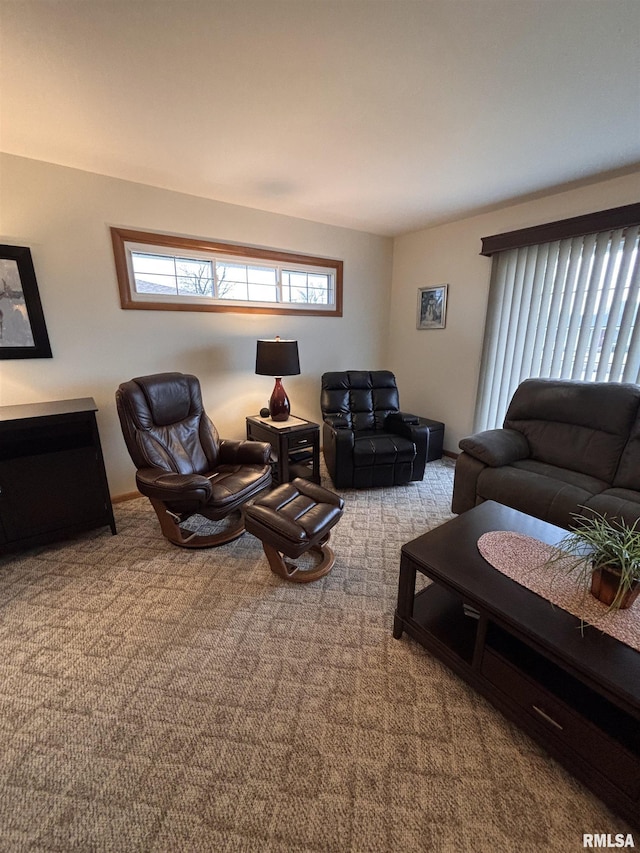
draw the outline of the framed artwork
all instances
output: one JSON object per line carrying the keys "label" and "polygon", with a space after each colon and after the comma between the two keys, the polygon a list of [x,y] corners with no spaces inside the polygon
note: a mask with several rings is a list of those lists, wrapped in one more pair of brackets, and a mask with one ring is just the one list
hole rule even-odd
{"label": "framed artwork", "polygon": [[0,359],[51,358],[52,354],[41,303],[30,248],[18,246],[0,245]]}
{"label": "framed artwork", "polygon": [[418,289],[417,315],[417,329],[445,329],[447,300],[448,284],[442,284],[430,287],[423,287]]}

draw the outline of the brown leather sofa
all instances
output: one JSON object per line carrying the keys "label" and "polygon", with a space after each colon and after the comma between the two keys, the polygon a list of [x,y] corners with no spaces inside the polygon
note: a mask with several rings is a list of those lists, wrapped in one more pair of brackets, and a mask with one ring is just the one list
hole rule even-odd
{"label": "brown leather sofa", "polygon": [[527,379],[518,387],[509,405],[502,429],[484,431],[463,439],[459,445],[462,451],[456,462],[452,508],[453,513],[461,513],[486,500],[493,500],[565,528],[574,524],[573,513],[583,514],[585,508],[632,523],[640,517],[640,386],[634,384],[541,379]]}

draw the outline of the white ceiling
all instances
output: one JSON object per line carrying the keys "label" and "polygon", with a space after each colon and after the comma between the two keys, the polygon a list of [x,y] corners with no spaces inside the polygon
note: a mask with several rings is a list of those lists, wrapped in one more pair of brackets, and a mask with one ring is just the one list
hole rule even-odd
{"label": "white ceiling", "polygon": [[242,205],[386,235],[394,235],[455,218],[520,197],[640,165],[640,1],[631,0],[123,0],[0,0],[0,148],[6,152]]}

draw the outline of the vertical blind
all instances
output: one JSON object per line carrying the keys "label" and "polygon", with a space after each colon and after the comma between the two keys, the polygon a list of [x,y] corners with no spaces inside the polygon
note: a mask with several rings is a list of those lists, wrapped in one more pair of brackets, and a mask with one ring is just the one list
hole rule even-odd
{"label": "vertical blind", "polygon": [[640,379],[640,253],[638,249],[640,225],[543,243],[494,253],[474,426],[475,431],[501,426],[509,401],[520,382],[527,377],[561,378],[594,381],[620,381],[637,383]]}

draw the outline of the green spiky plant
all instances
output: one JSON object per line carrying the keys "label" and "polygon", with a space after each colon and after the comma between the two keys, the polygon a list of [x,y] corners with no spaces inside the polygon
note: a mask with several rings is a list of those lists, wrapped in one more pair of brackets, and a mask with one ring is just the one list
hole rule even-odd
{"label": "green spiky plant", "polygon": [[591,587],[594,571],[598,569],[613,573],[618,579],[617,588],[612,599],[608,604],[607,612],[619,610],[625,605],[625,597],[640,584],[640,532],[638,520],[630,526],[620,519],[607,517],[589,510],[587,515],[573,514],[576,523],[557,545],[545,565],[575,576],[586,593]]}

